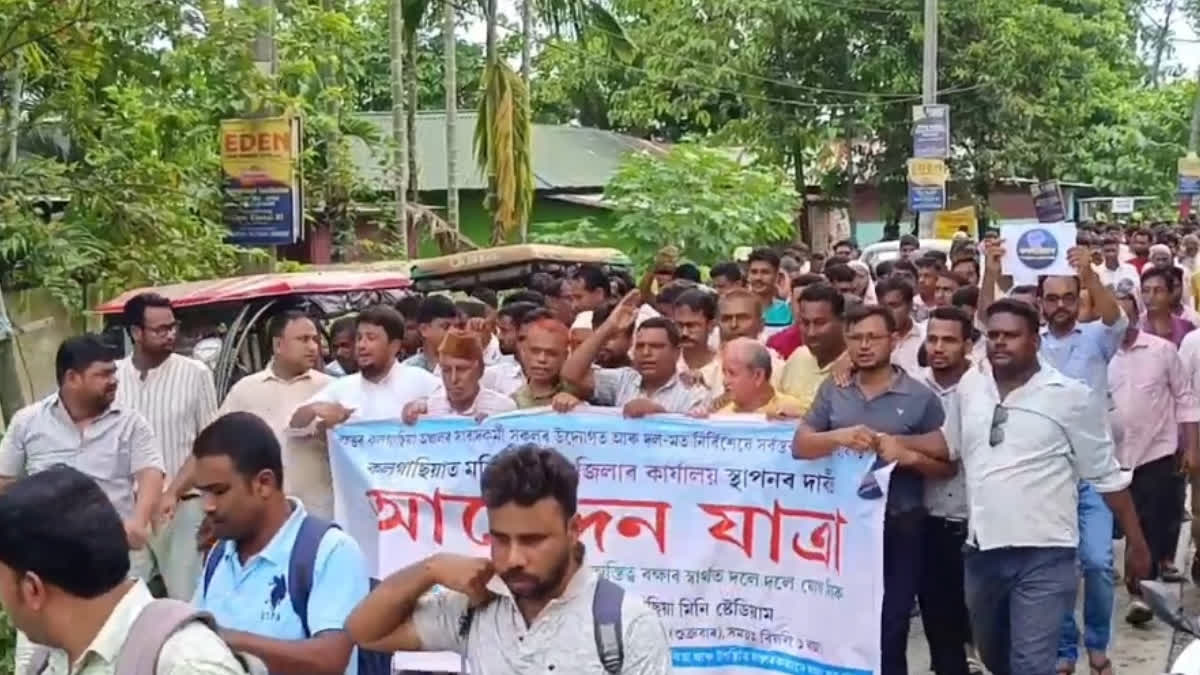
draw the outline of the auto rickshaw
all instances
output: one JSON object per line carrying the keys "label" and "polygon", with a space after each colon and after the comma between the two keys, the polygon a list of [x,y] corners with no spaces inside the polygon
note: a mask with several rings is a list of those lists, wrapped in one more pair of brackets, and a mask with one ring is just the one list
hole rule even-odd
{"label": "auto rickshaw", "polygon": [[414,290],[425,293],[437,291],[467,291],[479,287],[487,287],[497,291],[526,287],[532,275],[539,272],[558,274],[572,267],[585,264],[599,265],[607,272],[617,269],[629,270],[633,266],[630,258],[616,248],[583,248],[538,244],[523,244],[496,247],[413,261],[410,270]]}

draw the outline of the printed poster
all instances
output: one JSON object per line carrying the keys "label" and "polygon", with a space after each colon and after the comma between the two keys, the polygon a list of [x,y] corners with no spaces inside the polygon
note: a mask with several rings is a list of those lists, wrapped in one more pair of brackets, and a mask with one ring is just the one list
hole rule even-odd
{"label": "printed poster", "polygon": [[269,117],[257,119],[230,119],[221,121],[220,133],[224,222],[230,231],[228,242],[243,245],[284,245],[293,243],[302,238],[303,212],[301,180],[299,170],[302,134],[300,117]]}
{"label": "printed poster", "polygon": [[1043,275],[1075,276],[1077,272],[1068,261],[1066,252],[1076,244],[1076,227],[1074,223],[1061,223],[1041,223],[1033,225],[1001,225],[1001,237],[1005,242],[1005,253],[1002,263],[1002,273],[1022,280],[1033,279]]}
{"label": "printed poster", "polygon": [[[360,543],[381,577],[439,551],[488,557],[486,510],[480,498],[479,475],[489,459],[508,445],[530,443],[557,448],[576,464],[580,477],[579,504],[586,566],[641,596],[664,621],[671,639],[674,668],[680,672],[746,674],[767,672],[830,675],[867,675],[879,671],[883,575],[882,531],[890,467],[870,474],[875,455],[844,450],[817,462],[791,458],[792,425],[760,421],[710,421],[668,416],[633,421],[597,412],[564,414],[518,412],[477,423],[468,419],[427,419],[412,427],[389,421],[342,425],[329,434],[338,520]],[[397,655],[396,667],[458,672],[460,657],[450,654]]]}

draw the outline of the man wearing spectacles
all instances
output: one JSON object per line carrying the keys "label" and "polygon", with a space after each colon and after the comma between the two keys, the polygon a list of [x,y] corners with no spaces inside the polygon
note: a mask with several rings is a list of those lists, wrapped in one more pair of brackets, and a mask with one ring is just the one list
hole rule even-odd
{"label": "man wearing spectacles", "polygon": [[130,356],[117,362],[118,387],[116,397],[117,406],[140,412],[147,420],[161,446],[168,486],[160,500],[155,531],[149,542],[154,566],[162,578],[169,596],[176,599],[190,599],[200,572],[200,559],[196,545],[196,534],[203,518],[200,501],[190,484],[190,455],[196,435],[215,418],[217,407],[215,388],[211,370],[201,362],[174,352],[178,325],[170,300],[160,295],[145,292],[126,301],[122,316],[134,347]]}
{"label": "man wearing spectacles", "polygon": [[[965,564],[965,590],[974,636],[985,664],[993,675],[1048,673],[1055,669],[1063,619],[1073,608],[1077,583],[1076,558],[1082,524],[1077,512],[1080,480],[1095,487],[1127,536],[1125,578],[1132,587],[1149,569],[1149,552],[1128,491],[1129,478],[1122,474],[1116,460],[1103,397],[1094,396],[1085,384],[1053,368],[1043,366],[1038,354],[1042,341],[1037,310],[1027,303],[1005,298],[992,304],[986,311],[990,376],[972,368],[960,381],[947,413],[946,440],[954,459],[961,459],[967,486],[969,523]],[[1089,653],[1093,673],[1111,674],[1111,666],[1101,653]],[[1074,663],[1057,663],[1065,671],[1073,671]]]}
{"label": "man wearing spectacles", "polygon": [[811,407],[798,427],[793,441],[793,456],[802,460],[828,456],[840,448],[878,452],[879,464],[897,462],[891,477],[884,527],[884,590],[881,627],[881,675],[907,675],[906,651],[910,617],[917,591],[921,567],[924,486],[923,476],[948,476],[954,474],[945,440],[940,430],[944,420],[943,408],[935,394],[892,363],[893,348],[898,338],[896,320],[886,308],[862,304],[847,311],[844,319],[846,348],[855,368],[850,384],[843,387],[830,378],[821,383]]}

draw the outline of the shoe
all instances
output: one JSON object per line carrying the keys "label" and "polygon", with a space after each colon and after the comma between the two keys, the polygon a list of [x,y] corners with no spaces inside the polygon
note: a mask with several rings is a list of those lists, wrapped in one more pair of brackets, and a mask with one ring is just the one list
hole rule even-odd
{"label": "shoe", "polygon": [[1164,562],[1160,564],[1160,575],[1161,580],[1167,583],[1182,583],[1185,579],[1184,575],[1170,562]]}
{"label": "shoe", "polygon": [[1190,573],[1193,583],[1200,586],[1200,551],[1193,558],[1191,566]]}
{"label": "shoe", "polygon": [[1141,626],[1147,623],[1153,619],[1153,613],[1145,603],[1140,600],[1135,599],[1131,601],[1126,617],[1126,621],[1130,624],[1136,626]]}

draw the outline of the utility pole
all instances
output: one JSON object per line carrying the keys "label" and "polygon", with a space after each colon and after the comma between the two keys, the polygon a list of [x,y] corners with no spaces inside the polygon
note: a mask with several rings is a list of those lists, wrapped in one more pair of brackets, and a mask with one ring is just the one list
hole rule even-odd
{"label": "utility pole", "polygon": [[394,192],[398,248],[407,256],[409,251],[407,205],[407,190],[409,175],[404,82],[404,46],[403,41],[404,23],[403,4],[402,0],[390,0],[389,5],[390,34],[389,38],[392,105],[393,163],[396,172]]}
{"label": "utility pole", "polygon": [[[922,89],[922,104],[927,105],[937,104],[938,17],[938,0],[925,0],[923,25],[924,31],[923,54]],[[931,212],[921,212],[918,218],[918,237],[923,238],[932,238],[935,214]]]}

